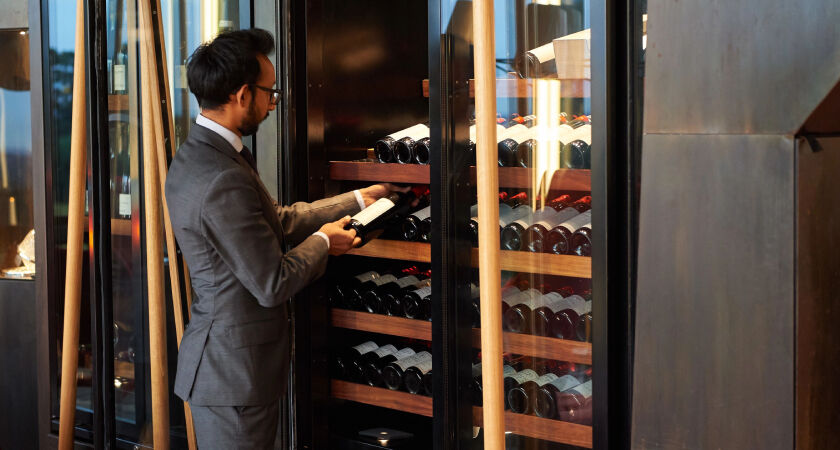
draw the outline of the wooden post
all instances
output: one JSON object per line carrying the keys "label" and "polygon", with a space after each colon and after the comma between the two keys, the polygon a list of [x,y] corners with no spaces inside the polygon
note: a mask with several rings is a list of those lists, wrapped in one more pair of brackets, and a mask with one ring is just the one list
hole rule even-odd
{"label": "wooden post", "polygon": [[81,296],[82,251],[84,236],[85,219],[84,215],[87,147],[85,67],[85,29],[84,0],[77,0],[75,40],[71,141],[71,154],[69,184],[67,246],[64,310],[64,322],[62,348],[60,397],[59,450],[69,450],[73,448],[76,401],[76,380],[77,376]]}
{"label": "wooden post", "polygon": [[139,1],[140,16],[140,35],[142,90],[142,110],[143,154],[146,242],[147,275],[149,315],[150,359],[153,437],[153,447],[159,450],[167,450],[169,446],[169,418],[165,312],[163,282],[163,259],[161,237],[160,191],[158,184],[158,171],[156,157],[156,139],[153,113],[154,109],[150,93],[158,88],[155,77],[149,77],[154,53],[148,46],[151,30],[150,16],[148,0]]}
{"label": "wooden post", "polygon": [[496,144],[496,110],[495,55],[493,4],[492,0],[473,0],[473,16],[476,120],[477,130],[477,184],[478,206],[479,230],[479,256],[483,405],[484,445],[487,450],[504,450],[504,414],[502,368],[502,328],[499,304],[501,300],[500,246],[498,229],[491,224],[498,223],[498,163]]}
{"label": "wooden post", "polygon": [[[162,204],[164,227],[167,250],[169,258],[170,281],[172,296],[174,320],[176,335],[176,343],[179,348],[183,336],[184,326],[176,243],[169,216],[165,193],[165,185],[168,168],[167,163],[167,156],[163,138],[164,134],[163,124],[166,119],[169,123],[169,141],[174,147],[174,134],[172,130],[173,125],[171,118],[169,102],[164,103],[165,109],[161,107],[161,101],[159,77],[168,80],[165,63],[158,64],[159,59],[165,62],[165,53],[163,47],[162,29],[159,22],[156,29],[158,33],[151,33],[153,21],[149,8],[143,8],[142,15],[143,19],[149,26],[142,45],[146,48],[145,54],[149,57],[146,66],[146,72],[142,75],[155,85],[148,92],[152,110],[151,114],[156,139],[153,146],[158,170],[158,181]],[[194,428],[189,404],[184,402],[186,432],[190,450],[195,450],[196,446]],[[156,54],[155,37],[161,42],[161,54]],[[156,14],[159,20],[160,14]]]}

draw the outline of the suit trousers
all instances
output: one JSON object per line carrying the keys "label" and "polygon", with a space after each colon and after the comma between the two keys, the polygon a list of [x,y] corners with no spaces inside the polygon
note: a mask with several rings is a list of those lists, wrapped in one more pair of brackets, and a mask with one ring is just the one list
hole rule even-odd
{"label": "suit trousers", "polygon": [[191,406],[197,441],[198,450],[272,450],[276,439],[279,413],[279,402],[275,401],[267,405],[253,406]]}

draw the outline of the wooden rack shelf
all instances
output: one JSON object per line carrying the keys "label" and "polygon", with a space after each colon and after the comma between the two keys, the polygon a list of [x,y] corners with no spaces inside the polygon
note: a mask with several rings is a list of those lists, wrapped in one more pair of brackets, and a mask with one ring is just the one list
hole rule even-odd
{"label": "wooden rack shelf", "polygon": [[[336,327],[429,341],[432,339],[431,332],[431,322],[341,309],[332,309],[331,326]],[[503,347],[506,352],[554,360],[568,361],[588,365],[592,365],[592,345],[588,343],[545,337],[503,332]],[[480,329],[473,329],[473,347],[480,347]]]}
{"label": "wooden rack shelf", "polygon": [[128,94],[113,94],[108,96],[108,108],[109,112],[115,112],[128,111],[129,107]]}
{"label": "wooden rack shelf", "polygon": [[[429,184],[429,166],[412,164],[406,164],[342,161],[332,161],[328,172],[332,180],[343,180],[424,184]],[[499,172],[499,186],[507,188],[530,188],[539,184],[543,178],[550,180],[550,190],[579,191],[591,191],[591,175],[590,170],[582,169],[559,169],[545,174],[535,175],[534,169],[517,167],[500,167]],[[475,167],[470,167],[470,174],[471,183],[475,181]]]}
{"label": "wooden rack shelf", "polygon": [[411,261],[423,262],[427,263],[431,262],[431,247],[429,243],[401,241],[382,239],[373,239],[361,247],[351,249],[347,254],[361,256],[393,259]]}
{"label": "wooden rack shelf", "polygon": [[[331,384],[331,394],[333,398],[357,402],[411,413],[429,417],[433,416],[433,399],[429,397],[337,380],[333,380]],[[532,437],[549,441],[574,445],[588,448],[592,448],[592,427],[536,417],[505,412],[505,426],[506,430],[518,435]],[[482,408],[473,406],[473,422],[479,426],[483,423]]]}
{"label": "wooden rack shelf", "polygon": [[[501,78],[496,80],[496,96],[499,98],[531,98],[533,95],[533,88],[537,81],[544,83],[559,83],[559,96],[562,98],[587,98],[591,97],[591,81],[587,79],[565,79],[549,78],[531,79],[509,78]],[[429,79],[424,79],[422,83],[423,96],[429,98]],[[470,98],[475,98],[475,81],[471,78],[468,83],[469,87],[469,94]]]}

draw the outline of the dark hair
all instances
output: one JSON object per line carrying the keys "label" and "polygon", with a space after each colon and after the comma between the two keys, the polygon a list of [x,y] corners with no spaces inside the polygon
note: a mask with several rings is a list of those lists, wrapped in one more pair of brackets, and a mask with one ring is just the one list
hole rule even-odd
{"label": "dark hair", "polygon": [[259,54],[267,55],[274,51],[274,40],[271,34],[265,30],[255,28],[251,29],[223,32],[210,41],[199,46],[188,59],[187,77],[190,90],[195,96],[200,107],[204,109],[215,109],[227,103],[231,94],[235,93],[242,85],[255,83],[260,73]]}

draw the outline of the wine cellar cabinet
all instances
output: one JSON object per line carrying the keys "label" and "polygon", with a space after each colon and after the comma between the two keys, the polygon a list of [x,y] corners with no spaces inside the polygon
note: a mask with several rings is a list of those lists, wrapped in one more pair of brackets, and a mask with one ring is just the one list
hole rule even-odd
{"label": "wine cellar cabinet", "polygon": [[[365,449],[372,448],[441,449],[483,449],[479,272],[477,200],[475,83],[472,2],[449,0],[391,2],[316,0],[286,4],[289,30],[282,44],[288,69],[280,177],[285,202],[317,199],[383,182],[412,187],[385,209],[401,211],[384,224],[366,230],[365,243],[342,257],[331,257],[325,276],[294,299],[293,438],[295,448]],[[633,149],[628,117],[617,115],[630,100],[608,86],[627,84],[614,74],[627,72],[626,62],[608,59],[608,47],[631,46],[628,29],[607,26],[613,14],[628,14],[589,0],[551,2],[495,1],[497,138],[500,238],[501,299],[504,374],[505,444],[507,449],[615,448],[623,440],[628,415],[629,331],[626,318],[630,308],[628,243],[620,238],[631,225],[630,208],[614,199],[625,197],[627,170],[620,164]],[[363,227],[374,215],[367,210],[356,218]]]}

